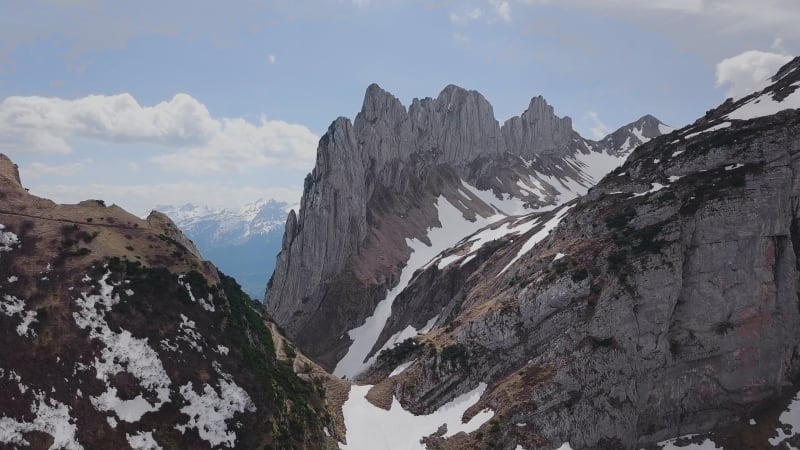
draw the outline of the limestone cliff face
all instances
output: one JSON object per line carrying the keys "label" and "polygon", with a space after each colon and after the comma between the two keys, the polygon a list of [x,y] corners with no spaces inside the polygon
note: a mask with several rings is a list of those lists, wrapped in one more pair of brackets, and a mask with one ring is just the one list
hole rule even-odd
{"label": "limestone cliff face", "polygon": [[[526,217],[534,226],[513,223],[518,232],[494,233],[495,239],[473,249],[478,236],[466,239],[421,270],[394,303],[383,336],[393,336],[409,324],[417,328],[433,319],[433,329],[379,358],[368,379],[418,413],[427,412],[482,382],[490,386],[472,413],[487,407],[495,411],[496,426],[484,425],[478,434],[459,440],[430,437],[444,448],[516,448],[557,448],[566,441],[574,448],[644,448],[677,436],[698,433],[722,448],[784,448],[799,439],[778,419],[800,381],[800,207],[800,110],[796,92],[800,85],[800,58],[782,70],[771,88],[736,102],[727,102],[693,124],[638,147],[626,162],[583,197],[559,209]],[[413,362],[401,375],[386,378],[402,362]]]}
{"label": "limestone cliff face", "polygon": [[521,116],[512,118],[505,122],[502,130],[504,139],[509,152],[529,159],[541,155],[552,155],[565,156],[585,144],[583,138],[573,130],[572,122],[569,117],[560,118],[556,116],[553,107],[549,105],[543,97],[537,96],[532,99],[528,108]]}
{"label": "limestone cliff face", "polygon": [[[557,162],[583,154],[611,152],[573,132],[570,118],[559,118],[542,97],[535,97],[523,116],[509,120],[502,128],[494,117],[492,107],[481,94],[452,85],[445,88],[437,98],[415,99],[407,110],[393,95],[372,84],[367,90],[363,105],[354,121],[339,117],[320,140],[315,168],[306,179],[300,210],[288,216],[284,241],[266,295],[266,306],[275,319],[300,346],[331,370],[351,343],[346,331],[361,325],[396,282],[411,253],[405,239],[427,240],[427,229],[441,225],[437,216],[437,198],[444,197],[472,221],[496,214],[497,209],[466,189],[461,182],[489,191],[487,195],[498,200],[512,195],[532,208],[555,204],[565,185],[553,180],[574,179],[587,186],[586,178],[576,165],[555,166]],[[536,187],[523,189],[526,182]]]}

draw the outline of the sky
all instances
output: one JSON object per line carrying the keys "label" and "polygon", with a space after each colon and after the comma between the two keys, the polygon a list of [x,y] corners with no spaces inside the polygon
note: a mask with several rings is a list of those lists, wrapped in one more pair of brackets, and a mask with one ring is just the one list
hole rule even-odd
{"label": "sky", "polygon": [[108,0],[0,0],[0,149],[19,165],[23,183],[33,193],[65,204],[98,197],[143,216],[158,205],[196,204],[233,209],[261,198],[298,203],[305,174],[313,168],[317,143],[334,118],[356,116],[368,84],[377,83],[408,105],[413,98],[435,97],[449,83],[478,91],[490,101],[500,122],[523,112],[533,96],[543,95],[559,115],[572,117],[576,130],[588,138],[597,138],[648,113],[675,127],[689,124],[728,97],[747,93],[800,51],[800,2],[793,0],[231,0],[114,1]]}

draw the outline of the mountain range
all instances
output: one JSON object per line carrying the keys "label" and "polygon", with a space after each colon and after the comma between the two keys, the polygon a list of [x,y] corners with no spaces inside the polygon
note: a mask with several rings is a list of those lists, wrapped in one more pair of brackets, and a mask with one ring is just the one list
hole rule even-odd
{"label": "mountain range", "polygon": [[[692,124],[674,130],[648,114],[598,141],[583,138],[541,97],[533,97],[526,111],[500,125],[483,95],[448,85],[437,98],[416,99],[407,107],[377,85],[370,85],[356,119],[337,118],[320,140],[314,170],[306,177],[300,206],[288,212],[273,273],[263,303],[251,299],[234,279],[216,267],[165,213],[153,212],[144,220],[97,199],[62,206],[28,193],[12,160],[0,154],[0,420],[0,444],[6,448],[63,449],[105,448],[430,449],[789,449],[800,445],[800,250],[800,60],[786,64],[761,90],[713,108]],[[166,208],[198,241],[252,248],[251,240],[278,232],[287,205],[263,201],[240,212],[190,206]]]}
{"label": "mountain range", "polygon": [[[414,100],[408,110],[391,94],[374,84],[367,89],[362,109],[352,124],[348,119],[337,119],[320,142],[316,168],[306,179],[300,211],[289,213],[282,248],[266,297],[268,310],[298,344],[324,366],[338,375],[352,376],[364,367],[364,358],[377,352],[376,340],[392,302],[391,297],[399,293],[417,268],[467,235],[503,217],[549,209],[580,196],[623,161],[632,149],[672,129],[648,114],[599,141],[587,140],[574,131],[570,117],[560,118],[541,96],[533,97],[526,112],[501,124],[494,119],[491,106],[481,94],[450,85],[435,99]],[[364,332],[370,336],[354,343]],[[434,241],[428,231],[442,237]],[[413,264],[414,270],[402,269]]]}
{"label": "mountain range", "polygon": [[[800,146],[800,59],[795,59],[773,77],[768,87],[738,100],[730,99],[690,125],[674,131],[648,115],[599,142],[583,139],[538,96],[524,113],[499,125],[482,95],[449,85],[436,99],[415,100],[408,108],[376,85],[370,87],[356,120],[337,119],[320,142],[316,167],[307,178],[299,212],[289,213],[281,252],[265,298],[268,311],[298,345],[325,368],[357,382],[344,406],[348,445],[372,449],[385,438],[369,430],[399,428],[392,438],[399,448],[424,442],[428,448],[675,448],[693,444],[697,448],[767,448],[796,445],[791,427],[800,365],[799,263],[797,156]],[[454,408],[461,419],[439,428],[402,428],[403,412],[429,418]]]}
{"label": "mountain range", "polygon": [[197,246],[205,257],[212,261],[226,273],[236,278],[244,290],[253,298],[259,298],[263,296],[266,283],[274,268],[275,258],[280,248],[286,214],[292,208],[289,204],[272,200],[259,200],[235,210],[188,204],[177,206],[161,205],[155,209],[169,216],[176,224]]}

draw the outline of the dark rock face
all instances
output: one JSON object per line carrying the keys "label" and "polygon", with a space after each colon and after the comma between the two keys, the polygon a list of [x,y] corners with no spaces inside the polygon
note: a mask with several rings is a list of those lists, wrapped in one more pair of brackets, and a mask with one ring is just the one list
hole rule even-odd
{"label": "dark rock face", "polygon": [[[346,332],[362,324],[398,279],[410,253],[405,239],[427,240],[427,229],[438,225],[436,201],[441,195],[472,220],[496,214],[495,209],[466,190],[462,181],[506,199],[511,194],[533,208],[556,204],[566,185],[552,180],[574,180],[578,186],[588,186],[595,182],[582,171],[579,164],[558,164],[566,159],[588,154],[613,154],[617,149],[585,140],[572,130],[571,119],[557,117],[541,96],[533,99],[528,110],[520,117],[509,120],[502,128],[493,116],[492,107],[481,94],[450,85],[435,99],[415,99],[407,111],[395,97],[373,84],[367,90],[362,109],[353,123],[343,118],[336,119],[320,141],[316,166],[306,179],[300,211],[287,219],[284,242],[266,293],[266,306],[274,318],[301,347],[330,370],[344,354],[351,341]],[[536,188],[523,189],[524,183],[533,184]]]}

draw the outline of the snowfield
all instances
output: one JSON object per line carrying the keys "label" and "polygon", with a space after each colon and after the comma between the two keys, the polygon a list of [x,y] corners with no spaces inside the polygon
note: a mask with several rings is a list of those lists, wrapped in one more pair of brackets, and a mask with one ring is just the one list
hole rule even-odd
{"label": "snowfield", "polygon": [[449,437],[461,432],[469,433],[476,430],[494,416],[494,412],[488,409],[481,411],[466,423],[462,423],[462,416],[468,408],[477,403],[488,385],[481,383],[478,387],[455,398],[429,415],[417,416],[403,409],[398,400],[394,398],[389,411],[376,407],[364,398],[372,387],[371,385],[352,386],[348,399],[343,406],[343,414],[347,431],[346,436],[347,444],[339,444],[342,450],[371,450],[380,449],[407,450],[426,449],[419,440],[434,433],[443,425],[447,425],[447,431],[444,436]]}
{"label": "snowfield", "polygon": [[416,239],[405,240],[412,251],[409,261],[403,269],[398,283],[377,306],[373,314],[361,326],[351,330],[348,333],[353,342],[344,358],[339,361],[334,371],[335,376],[353,378],[371,365],[376,356],[367,357],[391,314],[391,307],[395,299],[409,284],[415,271],[421,268],[443,251],[453,246],[464,237],[505,216],[497,215],[486,218],[480,218],[474,222],[464,218],[460,210],[442,195],[437,199],[438,215],[442,227],[429,229],[428,234],[432,247]]}
{"label": "snowfield", "polygon": [[781,101],[776,101],[773,97],[772,93],[764,93],[750,100],[729,114],[728,113],[727,118],[735,120],[747,120],[772,115],[787,109],[796,109],[800,108],[800,83],[795,83],[793,86],[798,88],[794,92]]}

